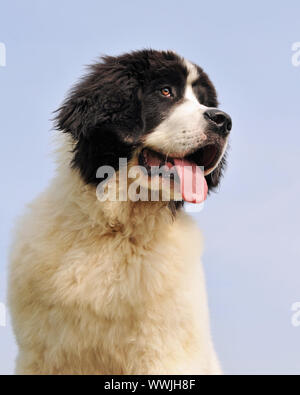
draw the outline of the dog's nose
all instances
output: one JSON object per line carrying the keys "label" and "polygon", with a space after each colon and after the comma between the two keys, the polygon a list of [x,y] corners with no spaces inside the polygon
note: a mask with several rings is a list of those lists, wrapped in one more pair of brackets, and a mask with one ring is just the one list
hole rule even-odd
{"label": "dog's nose", "polygon": [[216,126],[219,133],[225,136],[229,134],[229,133],[232,128],[232,121],[230,116],[226,113],[217,109],[208,109],[204,114],[205,119],[209,120],[209,121],[214,123],[214,126]]}

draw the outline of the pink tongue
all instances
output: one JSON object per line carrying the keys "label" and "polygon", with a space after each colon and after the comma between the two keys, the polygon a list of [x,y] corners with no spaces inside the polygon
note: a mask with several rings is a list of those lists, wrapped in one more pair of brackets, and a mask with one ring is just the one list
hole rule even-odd
{"label": "pink tongue", "polygon": [[203,172],[200,167],[193,163],[183,159],[174,159],[176,170],[180,179],[180,187],[182,196],[185,201],[192,203],[202,203],[206,199],[208,191],[207,183]]}

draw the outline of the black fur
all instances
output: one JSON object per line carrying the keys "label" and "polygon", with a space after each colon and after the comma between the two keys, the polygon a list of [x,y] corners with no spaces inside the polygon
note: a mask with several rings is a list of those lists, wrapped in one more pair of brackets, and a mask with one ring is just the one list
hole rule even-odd
{"label": "black fur", "polygon": [[[57,110],[56,123],[56,128],[64,132],[71,134],[76,143],[72,166],[78,170],[86,183],[97,185],[101,180],[96,178],[97,169],[101,166],[106,165],[112,166],[117,170],[120,157],[130,159],[134,150],[141,142],[144,135],[151,132],[164,118],[168,114],[170,107],[180,100],[183,94],[187,72],[181,58],[172,52],[165,51],[143,50],[116,57],[107,56],[103,58],[101,62],[91,66],[89,74],[85,77],[74,87],[61,107]],[[214,107],[218,106],[215,89],[207,76],[197,65],[200,76],[198,80],[194,83],[193,88],[201,103],[209,107]],[[225,163],[223,159],[218,168],[206,178],[210,190],[218,185]],[[156,93],[163,86],[171,86],[176,90],[173,101],[166,101]]]}

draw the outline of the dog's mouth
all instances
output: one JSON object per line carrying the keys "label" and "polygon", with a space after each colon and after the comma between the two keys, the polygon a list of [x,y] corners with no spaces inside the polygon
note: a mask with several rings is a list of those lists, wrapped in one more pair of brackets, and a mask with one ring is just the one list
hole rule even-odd
{"label": "dog's mouth", "polygon": [[205,176],[209,174],[214,170],[222,156],[222,152],[220,146],[215,144],[208,144],[205,146],[201,147],[194,152],[183,157],[175,155],[166,155],[148,148],[144,148],[139,155],[139,163],[145,170],[149,177],[158,176],[162,178],[169,178],[179,183],[183,199],[189,202],[199,203],[205,200],[207,195],[208,189]]}
{"label": "dog's mouth", "polygon": [[[149,175],[155,175],[157,172],[157,168],[164,169],[166,171],[174,166],[177,166],[180,161],[185,163],[185,166],[194,166],[198,166],[202,168],[205,176],[209,174],[213,171],[220,159],[221,155],[221,150],[219,146],[215,144],[209,144],[200,148],[191,154],[183,157],[176,157],[176,155],[166,155],[148,148],[144,148],[141,152],[139,156],[139,164],[145,167]],[[165,176],[162,172],[161,176]]]}

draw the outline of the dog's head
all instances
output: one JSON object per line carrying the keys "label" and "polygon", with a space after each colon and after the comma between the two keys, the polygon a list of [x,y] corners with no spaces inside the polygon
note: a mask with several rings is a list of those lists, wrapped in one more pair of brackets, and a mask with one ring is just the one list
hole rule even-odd
{"label": "dog's head", "polygon": [[89,74],[74,88],[59,110],[56,118],[57,128],[72,135],[75,145],[73,167],[77,168],[86,183],[97,185],[100,181],[96,176],[98,167],[108,165],[118,170],[119,158],[137,159],[138,163],[150,171],[151,165],[176,164],[180,167],[180,163],[202,166],[204,170],[204,175],[209,189],[217,187],[224,167],[228,136],[232,126],[230,116],[217,109],[216,91],[208,77],[201,68],[185,60],[173,52],[145,50],[116,57],[104,57],[102,62],[92,66]]}

